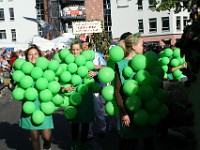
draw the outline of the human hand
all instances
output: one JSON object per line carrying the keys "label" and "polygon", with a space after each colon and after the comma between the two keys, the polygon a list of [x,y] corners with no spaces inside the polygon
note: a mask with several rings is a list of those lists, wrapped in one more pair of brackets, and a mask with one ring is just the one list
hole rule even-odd
{"label": "human hand", "polygon": [[122,116],[121,120],[122,118],[122,122],[125,126],[129,127],[130,125],[130,119],[128,115],[126,115]]}
{"label": "human hand", "polygon": [[73,91],[74,86],[72,85],[68,86],[70,87],[64,88],[65,87],[61,88],[61,92],[63,93],[67,92],[68,93],[72,91]]}
{"label": "human hand", "polygon": [[93,71],[89,71],[88,75],[92,78],[97,75],[97,72]]}
{"label": "human hand", "polygon": [[187,62],[184,62],[182,65],[183,68],[187,68],[188,65]]}

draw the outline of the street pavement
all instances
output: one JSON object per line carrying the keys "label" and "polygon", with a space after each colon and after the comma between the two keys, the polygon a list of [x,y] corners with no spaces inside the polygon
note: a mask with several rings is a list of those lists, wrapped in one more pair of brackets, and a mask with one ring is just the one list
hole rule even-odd
{"label": "street pavement", "polygon": [[[11,98],[11,93],[7,88],[3,90],[3,95],[0,99],[0,150],[31,150],[31,144],[29,135],[29,131],[23,130],[19,127],[19,122],[21,107],[21,102],[15,101]],[[63,116],[63,110],[58,110],[53,114],[55,127],[53,131],[52,150],[68,150],[67,146],[69,143],[71,138],[70,133],[70,124]],[[119,141],[117,132],[113,132],[107,131],[105,138],[98,137],[98,136],[94,129],[95,136],[94,139],[89,142],[94,146],[93,150],[119,150]],[[155,141],[155,150],[187,150],[184,141],[179,139],[176,134],[175,136],[168,136],[165,138],[156,137]],[[142,140],[140,140],[137,150],[143,150]],[[106,117],[107,125],[111,119],[109,117]],[[189,150],[195,150],[193,147]],[[200,149],[195,149],[198,150]]]}

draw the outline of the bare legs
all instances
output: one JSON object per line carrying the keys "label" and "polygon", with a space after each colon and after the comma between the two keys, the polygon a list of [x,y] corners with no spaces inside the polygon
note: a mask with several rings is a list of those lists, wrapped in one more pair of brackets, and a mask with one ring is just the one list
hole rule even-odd
{"label": "bare legs", "polygon": [[51,147],[52,133],[51,129],[47,129],[43,130],[30,130],[30,133],[32,145],[33,150],[40,150],[40,133],[41,135],[41,136],[44,142],[43,147],[43,148],[48,149]]}

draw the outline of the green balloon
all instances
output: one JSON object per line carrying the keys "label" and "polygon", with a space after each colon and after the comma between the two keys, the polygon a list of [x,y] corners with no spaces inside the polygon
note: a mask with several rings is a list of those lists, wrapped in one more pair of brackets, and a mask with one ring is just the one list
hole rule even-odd
{"label": "green balloon", "polygon": [[34,82],[32,77],[27,75],[25,75],[20,81],[19,83],[20,87],[24,88],[24,89],[28,88],[32,86]]}
{"label": "green balloon", "polygon": [[23,105],[22,108],[23,112],[29,115],[33,113],[36,109],[36,106],[34,102],[30,101],[26,101]]}
{"label": "green balloon", "polygon": [[154,97],[158,100],[159,100],[160,103],[165,103],[167,101],[168,97],[168,91],[164,89],[160,88],[158,88],[158,89],[154,91]]}
{"label": "green balloon", "polygon": [[125,83],[123,85],[123,89],[124,93],[128,96],[132,96],[136,94],[137,93],[139,88],[138,83],[134,80],[129,80],[125,81]]}
{"label": "green balloon", "polygon": [[170,63],[172,67],[175,67],[179,66],[179,60],[175,58],[174,57],[171,61],[171,63]]}
{"label": "green balloon", "polygon": [[173,55],[173,50],[170,48],[166,48],[164,51],[164,55],[167,57],[169,57]]}
{"label": "green balloon", "polygon": [[181,69],[178,69],[172,72],[173,76],[177,79],[182,75],[182,71],[179,70]]}
{"label": "green balloon", "polygon": [[79,75],[73,74],[75,75],[72,75],[71,79],[71,83],[74,85],[78,85],[82,83],[82,79]]}
{"label": "green balloon", "polygon": [[65,61],[67,64],[74,63],[75,57],[73,54],[70,53],[66,55],[65,60]]}
{"label": "green balloon", "polygon": [[20,70],[24,62],[25,63],[26,62],[25,59],[21,58],[19,58],[15,60],[13,64],[14,71],[15,70]]}
{"label": "green balloon", "polygon": [[35,86],[37,89],[43,91],[41,90],[45,90],[48,86],[48,80],[45,78],[40,78],[36,80]]}
{"label": "green balloon", "polygon": [[45,114],[48,115],[54,114],[53,113],[55,110],[55,106],[53,102],[49,101],[50,102],[42,102],[40,106],[41,111]]}
{"label": "green balloon", "polygon": [[12,79],[16,82],[20,82],[20,81],[25,75],[21,70],[17,70],[15,71],[14,71],[12,75]]}
{"label": "green balloon", "polygon": [[136,69],[136,71],[145,69],[147,66],[147,60],[145,56],[141,54],[137,54],[132,58],[131,62],[131,66],[135,71]]}
{"label": "green balloon", "polygon": [[103,98],[108,101],[110,101],[114,99],[114,86],[112,85],[108,85],[106,86],[102,89],[102,93],[101,93]]}
{"label": "green balloon", "polygon": [[48,89],[44,89],[46,90],[40,91],[39,96],[40,101],[45,102],[51,101],[51,100],[53,96],[52,92]]}
{"label": "green balloon", "polygon": [[52,70],[45,70],[43,73],[43,78],[46,78],[48,81],[49,82],[53,81],[55,78],[55,72]]}
{"label": "green balloon", "polygon": [[161,66],[168,65],[170,61],[171,60],[167,57],[162,57],[159,61],[159,62]]}
{"label": "green balloon", "polygon": [[123,76],[129,78],[133,75],[134,71],[133,73],[133,69],[129,66],[125,66],[123,70]]}
{"label": "green balloon", "polygon": [[88,75],[88,71],[89,71],[87,67],[85,66],[81,66],[77,69],[77,73],[80,77],[84,77]]}
{"label": "green balloon", "polygon": [[[94,78],[92,78],[87,76],[83,78],[83,83],[87,85],[88,87],[92,86],[95,82]],[[93,92],[94,94],[96,90],[95,90]],[[99,92],[96,92],[98,93],[99,93]],[[97,90],[98,91],[100,90]]]}
{"label": "green balloon", "polygon": [[164,104],[160,105],[160,106],[157,111],[157,112],[161,119],[163,119],[167,117],[169,113],[169,111],[168,107]]}
{"label": "green balloon", "polygon": [[60,76],[63,71],[64,71],[63,66],[60,65],[58,69],[55,74],[56,76]]}
{"label": "green balloon", "polygon": [[71,79],[72,76],[70,72],[68,71],[63,71],[60,76],[60,81],[63,83],[68,83]]}
{"label": "green balloon", "polygon": [[76,107],[72,106],[68,106],[64,111],[64,115],[66,119],[71,120],[75,118],[77,114],[77,111]]}
{"label": "green balloon", "polygon": [[39,67],[34,67],[31,72],[31,77],[36,80],[42,77],[43,75],[43,70]]}
{"label": "green balloon", "polygon": [[150,85],[153,89],[155,91],[160,87],[161,87],[162,82],[160,78],[154,75],[152,77],[151,75],[147,84]]}
{"label": "green balloon", "polygon": [[48,58],[43,57],[39,57],[38,59],[37,57],[36,63],[36,67],[38,67],[42,69],[43,70],[47,69],[49,62],[50,61],[46,59]]}
{"label": "green balloon", "polygon": [[150,73],[146,70],[139,70],[135,75],[135,79],[138,83],[138,84],[142,85],[148,83],[150,78]]}
{"label": "green balloon", "polygon": [[77,57],[76,55],[74,62],[79,66],[83,66],[86,62],[86,58],[82,55],[78,55]]}
{"label": "green balloon", "polygon": [[66,59],[64,58],[71,52],[67,49],[62,49],[59,53],[59,58],[62,60]]}
{"label": "green balloon", "polygon": [[75,73],[76,72],[78,68],[77,64],[73,63],[70,63],[69,65],[68,63],[67,70],[68,71],[71,73]]}
{"label": "green balloon", "polygon": [[164,70],[161,68],[163,67],[157,66],[153,68],[149,71],[151,75],[153,75],[157,76],[161,79],[163,79],[164,75]]}
{"label": "green balloon", "polygon": [[135,95],[128,97],[125,101],[125,106],[129,111],[134,112],[138,111],[141,107],[142,106],[142,102],[139,96]]}
{"label": "green balloon", "polygon": [[21,67],[21,71],[25,73],[26,74],[30,74],[32,70],[34,67],[34,65],[30,62],[24,62]]}
{"label": "green balloon", "polygon": [[14,100],[16,100],[20,101],[24,99],[24,94],[25,90],[19,87],[16,87],[12,92],[12,96]]}
{"label": "green balloon", "polygon": [[60,64],[62,61],[59,56],[59,53],[56,53],[53,58],[53,60],[57,60]]}
{"label": "green balloon", "polygon": [[91,61],[86,61],[85,65],[88,69],[89,70],[93,70],[95,68],[95,64]]}
{"label": "green balloon", "polygon": [[163,65],[162,68],[165,73],[169,72],[168,71],[168,65]]}
{"label": "green balloon", "polygon": [[35,100],[38,96],[38,92],[35,88],[31,87],[27,89],[26,88],[24,95],[24,96],[27,100],[31,101]]}
{"label": "green balloon", "polygon": [[33,123],[36,123],[34,124],[39,125],[43,123],[45,119],[45,116],[43,112],[39,110],[35,110],[37,111],[34,111],[32,115],[32,119]]}
{"label": "green balloon", "polygon": [[70,104],[69,97],[68,96],[64,96],[63,104],[62,102],[60,105],[60,107],[63,108],[67,108]]}
{"label": "green balloon", "polygon": [[141,109],[136,112],[135,113],[133,117],[133,120],[136,125],[141,126],[145,126],[147,123],[149,119],[149,115],[146,110],[142,109]]}
{"label": "green balloon", "polygon": [[52,97],[52,102],[57,106],[58,106],[63,103],[64,99],[60,94],[57,94]]}
{"label": "green balloon", "polygon": [[59,61],[55,60],[50,60],[52,61],[49,61],[48,65],[48,69],[53,71],[56,72],[59,67]]}
{"label": "green balloon", "polygon": [[113,68],[111,69],[115,69],[115,62],[111,59],[110,58],[107,62],[107,66]]}
{"label": "green balloon", "polygon": [[75,105],[79,105],[82,101],[82,97],[80,93],[76,92],[75,92],[71,95],[70,96],[69,100],[70,98],[70,102],[71,104],[77,106]]}
{"label": "green balloon", "polygon": [[150,98],[152,98],[154,93],[153,88],[149,85],[144,85],[140,86],[140,87],[138,91],[138,94],[140,98],[146,101],[150,100]]}
{"label": "green balloon", "polygon": [[98,76],[99,81],[103,82],[104,83],[108,83],[114,80],[115,76],[115,73],[113,69],[109,67],[103,67],[105,68],[101,68],[99,71]]}
{"label": "green balloon", "polygon": [[106,103],[105,108],[106,113],[110,116],[115,116],[119,114],[119,109],[115,101],[115,100],[111,101],[110,101]]}
{"label": "green balloon", "polygon": [[62,66],[64,72],[65,71],[67,70],[67,66],[68,66],[66,63],[63,63],[59,65]]}
{"label": "green balloon", "polygon": [[88,86],[85,84],[80,84],[79,86],[78,84],[77,92],[81,94],[82,95],[83,95],[87,94],[88,90]]}
{"label": "green balloon", "polygon": [[109,54],[110,58],[111,59],[115,62],[118,62],[124,58],[124,50],[119,46],[114,46],[109,50]]}
{"label": "green balloon", "polygon": [[88,61],[92,60],[92,56],[93,58],[91,51],[92,50],[86,50],[82,52],[81,55],[85,57],[86,61]]}
{"label": "green balloon", "polygon": [[[101,88],[100,84],[96,82],[95,82],[93,79],[94,83],[91,83],[92,92],[95,93],[100,93],[101,92]],[[86,85],[87,85],[87,84],[86,83]]]}
{"label": "green balloon", "polygon": [[173,51],[173,57],[177,58],[181,56],[180,48],[175,48]]}
{"label": "green balloon", "polygon": [[178,58],[177,58],[179,62],[179,64],[183,64],[185,61],[185,59],[180,57]]}
{"label": "green balloon", "polygon": [[146,58],[147,62],[147,68],[151,68],[157,65],[158,61],[158,56],[155,52],[151,51],[146,51],[148,52],[144,52],[146,53],[144,54]]}
{"label": "green balloon", "polygon": [[53,81],[48,84],[48,89],[53,93],[51,94],[56,94],[60,91],[61,87],[60,83],[56,81]]}
{"label": "green balloon", "polygon": [[146,100],[144,105],[146,110],[146,111],[150,113],[154,113],[158,108],[160,106],[160,102],[155,98],[151,98],[151,99],[147,101]]}
{"label": "green balloon", "polygon": [[158,125],[160,122],[160,116],[156,113],[151,113],[150,115],[149,113],[149,118],[148,123],[149,125],[154,126]]}

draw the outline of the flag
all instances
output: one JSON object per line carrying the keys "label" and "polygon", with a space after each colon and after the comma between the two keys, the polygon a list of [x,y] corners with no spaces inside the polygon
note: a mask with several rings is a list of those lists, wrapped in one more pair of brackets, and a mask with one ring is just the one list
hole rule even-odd
{"label": "flag", "polygon": [[41,27],[43,30],[43,32],[41,36],[44,37],[48,32],[52,30],[52,26],[47,22],[46,22],[43,20],[32,18],[26,17],[22,17],[28,20],[32,21],[36,23],[40,26],[41,26]]}

